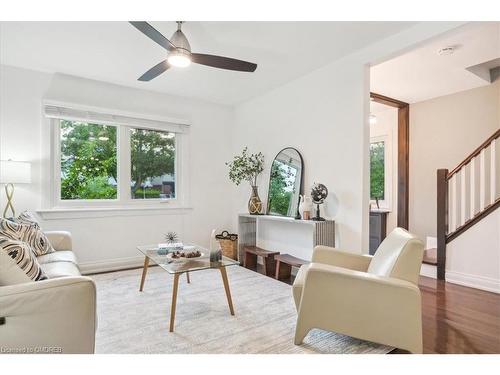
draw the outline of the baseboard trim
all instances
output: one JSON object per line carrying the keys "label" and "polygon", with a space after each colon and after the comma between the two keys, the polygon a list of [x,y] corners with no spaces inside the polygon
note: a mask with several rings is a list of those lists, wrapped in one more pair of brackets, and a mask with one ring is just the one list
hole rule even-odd
{"label": "baseboard trim", "polygon": [[500,280],[492,278],[474,275],[468,274],[452,271],[446,270],[446,281],[450,283],[456,284],[483,290],[495,293],[500,294]]}
{"label": "baseboard trim", "polygon": [[435,265],[423,264],[422,264],[420,272],[420,275],[423,276],[431,278],[437,279],[437,268]]}
{"label": "baseboard trim", "polygon": [[144,262],[144,256],[135,256],[133,257],[119,258],[93,262],[87,262],[79,263],[80,272],[84,275],[106,272],[138,267],[142,266]]}

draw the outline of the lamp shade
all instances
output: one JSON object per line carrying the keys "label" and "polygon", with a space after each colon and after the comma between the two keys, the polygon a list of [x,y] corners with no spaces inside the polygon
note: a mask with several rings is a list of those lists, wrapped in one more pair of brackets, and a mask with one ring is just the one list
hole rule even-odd
{"label": "lamp shade", "polygon": [[0,183],[31,183],[31,165],[29,162],[19,161],[6,160],[2,160],[0,163]]}

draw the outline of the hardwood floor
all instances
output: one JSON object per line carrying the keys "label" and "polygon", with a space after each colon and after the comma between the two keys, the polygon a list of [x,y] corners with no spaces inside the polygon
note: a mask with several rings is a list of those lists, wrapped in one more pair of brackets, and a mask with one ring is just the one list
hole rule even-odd
{"label": "hardwood floor", "polygon": [[424,353],[500,353],[500,295],[476,289],[465,287],[426,277],[421,277],[419,284],[422,293],[423,337]]}
{"label": "hardwood floor", "polygon": [[[500,353],[500,295],[476,289],[465,287],[421,276],[419,284],[422,295],[422,306],[423,340],[424,353],[444,353],[451,354],[474,353]],[[283,282],[293,284],[293,278]],[[263,268],[259,267],[257,272],[264,273]],[[403,351],[396,350],[395,353],[403,353]]]}

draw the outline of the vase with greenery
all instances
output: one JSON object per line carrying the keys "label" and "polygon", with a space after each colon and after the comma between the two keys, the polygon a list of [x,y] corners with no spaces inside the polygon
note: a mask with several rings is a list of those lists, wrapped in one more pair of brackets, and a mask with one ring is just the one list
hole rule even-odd
{"label": "vase with greenery", "polygon": [[226,164],[229,168],[229,179],[238,186],[243,181],[248,181],[252,189],[251,197],[248,202],[248,210],[250,214],[262,214],[262,202],[258,194],[257,179],[264,169],[264,155],[260,152],[256,154],[248,154],[248,150],[246,146],[240,155],[236,155],[231,162],[227,162]]}

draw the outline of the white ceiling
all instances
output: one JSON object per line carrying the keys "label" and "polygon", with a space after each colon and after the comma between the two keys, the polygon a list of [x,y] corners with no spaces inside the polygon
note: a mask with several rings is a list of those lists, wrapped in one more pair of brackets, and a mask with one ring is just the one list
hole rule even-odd
{"label": "white ceiling", "polygon": [[[371,91],[403,101],[413,103],[490,84],[465,69],[475,65],[500,57],[500,22],[491,22],[489,23],[472,23],[409,52],[405,54],[371,68]],[[437,51],[447,46],[456,46],[454,54],[438,56]]]}
{"label": "white ceiling", "polygon": [[[30,69],[51,72],[57,72],[129,86],[231,105],[261,94],[374,42],[412,26],[415,22],[188,22],[183,25],[183,30],[188,38],[194,52],[217,54],[258,63],[256,73],[243,73],[215,69],[194,64],[185,69],[174,68],[151,82],[137,82],[137,78],[154,65],[165,59],[165,51],[126,22],[0,22],[0,63]],[[151,23],[169,39],[176,27],[174,21],[163,22]]]}

